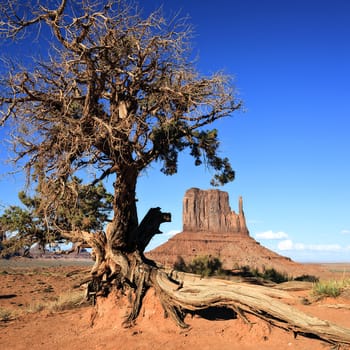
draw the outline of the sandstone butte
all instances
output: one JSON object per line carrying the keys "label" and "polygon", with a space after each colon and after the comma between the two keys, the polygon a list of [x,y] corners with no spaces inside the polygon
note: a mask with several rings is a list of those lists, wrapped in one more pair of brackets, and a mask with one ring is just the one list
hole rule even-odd
{"label": "sandstone butte", "polygon": [[264,247],[250,236],[243,209],[243,199],[239,196],[238,207],[238,213],[231,210],[229,203],[229,196],[227,192],[216,190],[202,190],[195,187],[187,190],[183,199],[183,231],[174,236],[166,242],[146,254],[150,258],[167,267],[173,267],[175,262],[181,257],[187,263],[200,256],[218,257],[223,264],[223,268],[233,270],[243,266],[247,266],[261,270],[272,268],[278,271],[295,277],[303,274],[314,273],[314,267],[297,263]]}

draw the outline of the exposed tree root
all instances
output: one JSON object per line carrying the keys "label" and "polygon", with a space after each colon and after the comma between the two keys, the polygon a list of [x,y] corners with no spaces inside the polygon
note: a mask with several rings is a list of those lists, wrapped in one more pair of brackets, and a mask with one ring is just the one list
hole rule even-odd
{"label": "exposed tree root", "polygon": [[184,315],[189,311],[197,311],[212,307],[216,307],[231,308],[241,317],[246,320],[245,313],[252,314],[266,321],[272,325],[307,337],[317,338],[335,345],[344,344],[350,344],[350,330],[327,321],[322,320],[304,313],[277,299],[286,298],[291,298],[289,294],[283,291],[275,290],[267,287],[247,285],[243,283],[214,279],[205,279],[189,274],[181,273],[181,278],[182,288],[178,288],[177,276],[169,278],[169,274],[161,270],[156,270],[152,277],[156,290],[167,312],[175,319],[179,326],[183,327],[187,326],[184,322]]}

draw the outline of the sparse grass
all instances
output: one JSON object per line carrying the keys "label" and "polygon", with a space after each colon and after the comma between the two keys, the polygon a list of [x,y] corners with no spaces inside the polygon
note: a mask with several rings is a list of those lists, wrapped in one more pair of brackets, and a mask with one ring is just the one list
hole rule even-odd
{"label": "sparse grass", "polygon": [[341,279],[343,280],[338,280],[320,281],[314,284],[313,287],[312,292],[313,296],[320,298],[327,297],[333,297],[335,298],[339,296],[345,289],[350,287],[350,279]]}
{"label": "sparse grass", "polygon": [[15,312],[11,310],[4,308],[1,307],[0,310],[0,322],[8,322],[16,318]]}
{"label": "sparse grass", "polygon": [[85,292],[83,291],[70,291],[72,292],[62,294],[58,296],[57,300],[53,301],[49,303],[48,308],[51,311],[55,312],[72,309],[76,308],[80,306],[84,303],[85,299]]}
{"label": "sparse grass", "polygon": [[23,313],[35,313],[43,311],[45,308],[45,303],[41,302],[35,302],[37,303],[32,303],[27,306],[27,307],[23,309]]}
{"label": "sparse grass", "polygon": [[42,311],[46,311],[50,313],[60,312],[61,311],[74,309],[79,307],[85,304],[85,295],[84,291],[78,290],[80,291],[71,291],[64,293],[60,295],[52,301],[45,302],[41,302],[33,303],[24,308],[19,311],[0,307],[0,322],[8,322],[26,314],[37,313]]}
{"label": "sparse grass", "polygon": [[29,305],[26,310],[28,313],[32,313],[39,312],[45,310],[49,312],[56,312],[73,309],[78,307],[84,304],[84,299],[85,295],[84,291],[70,291],[59,295],[55,300],[46,302],[41,302]]}

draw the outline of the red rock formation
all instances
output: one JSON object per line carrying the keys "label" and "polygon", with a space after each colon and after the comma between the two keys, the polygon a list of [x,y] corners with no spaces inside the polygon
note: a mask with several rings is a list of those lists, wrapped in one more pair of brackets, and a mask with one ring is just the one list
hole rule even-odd
{"label": "red rock formation", "polygon": [[247,228],[243,210],[243,201],[241,196],[239,200],[239,213],[238,215],[230,209],[228,194],[229,193],[217,190],[210,190],[204,191],[197,188],[190,188],[185,194],[183,201],[183,231],[190,232],[199,232],[203,231],[207,232],[224,233],[239,233],[249,235],[249,232]]}
{"label": "red rock formation", "polygon": [[219,258],[225,269],[233,269],[239,266],[248,266],[259,269],[272,268],[293,276],[309,273],[308,269],[304,265],[293,262],[290,258],[284,257],[262,246],[252,238],[249,235],[243,210],[243,201],[241,196],[239,200],[239,210],[238,214],[230,210],[228,193],[217,190],[201,190],[197,188],[191,188],[186,193],[183,200],[183,232],[176,235],[163,244],[146,254],[150,258],[168,267],[173,267],[175,262],[181,257],[187,264],[199,256],[210,256]]}

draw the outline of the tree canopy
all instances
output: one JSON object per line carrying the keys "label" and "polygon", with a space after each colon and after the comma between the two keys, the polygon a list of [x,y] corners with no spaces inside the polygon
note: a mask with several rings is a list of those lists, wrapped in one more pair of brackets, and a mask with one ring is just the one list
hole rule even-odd
{"label": "tree canopy", "polygon": [[212,185],[224,184],[234,179],[234,173],[228,159],[218,155],[219,140],[217,130],[207,127],[217,120],[228,116],[241,107],[241,102],[236,98],[230,77],[219,72],[207,77],[200,75],[191,59],[190,40],[192,31],[186,22],[179,18],[168,22],[159,10],[144,17],[136,7],[126,1],[104,2],[61,0],[59,7],[53,8],[42,4],[27,11],[12,4],[2,8],[4,19],[0,27],[0,33],[3,40],[17,38],[27,30],[38,28],[45,25],[53,33],[51,47],[47,47],[47,60],[37,59],[25,66],[11,64],[7,74],[1,78],[0,112],[2,126],[12,120],[11,129],[13,149],[17,162],[23,161],[29,180],[40,181],[40,190],[47,202],[52,215],[56,210],[53,205],[71,199],[67,182],[82,169],[89,168],[95,177],[93,184],[111,175],[115,175],[114,211],[116,224],[111,239],[126,243],[130,247],[136,242],[132,234],[138,223],[135,201],[135,192],[138,175],[153,162],[160,162],[162,172],[170,176],[177,172],[179,152],[188,149],[196,165],[204,164],[215,170]]}
{"label": "tree canopy", "polygon": [[169,175],[176,173],[178,152],[189,148],[197,166],[203,162],[217,170],[212,184],[222,184],[233,179],[234,174],[226,158],[221,158],[216,154],[219,143],[216,129],[205,131],[204,127],[221,118],[227,116],[240,107],[240,102],[235,99],[230,78],[220,73],[207,77],[200,76],[190,59],[189,38],[191,31],[182,21],[167,23],[159,10],[145,19],[135,10],[125,2],[93,4],[85,3],[77,13],[75,1],[63,0],[58,8],[53,10],[43,6],[22,18],[15,17],[8,9],[9,21],[1,27],[2,39],[11,38],[30,25],[45,23],[49,26],[54,36],[48,61],[38,60],[32,70],[25,67],[13,66],[6,77],[2,77],[2,91],[0,100],[3,125],[10,117],[17,122],[13,126],[14,150],[19,159],[25,160],[26,168],[36,176],[44,175],[51,181],[65,180],[81,168],[92,165],[100,178],[112,173],[118,174],[125,167],[132,166],[139,172],[148,167],[152,161],[162,162],[162,171]]}

